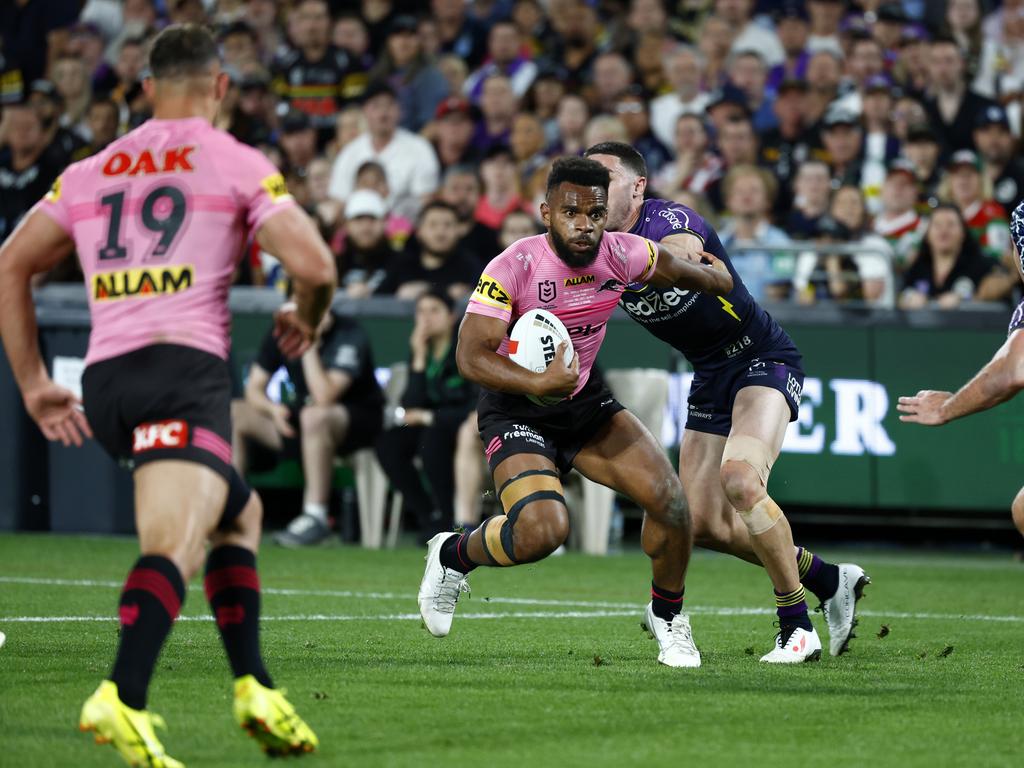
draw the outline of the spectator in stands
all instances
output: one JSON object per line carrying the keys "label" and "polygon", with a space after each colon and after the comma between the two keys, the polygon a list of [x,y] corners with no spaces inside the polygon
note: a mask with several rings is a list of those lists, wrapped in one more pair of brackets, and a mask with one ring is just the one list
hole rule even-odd
{"label": "spectator in stands", "polygon": [[66,56],[79,59],[83,64],[90,81],[92,92],[107,93],[117,84],[117,75],[104,58],[104,52],[107,42],[101,29],[96,24],[79,22],[69,30],[69,40],[63,52]]}
{"label": "spectator in stands", "polygon": [[828,156],[832,179],[834,184],[852,183],[861,184],[862,176],[862,158],[863,132],[859,115],[843,104],[837,103],[828,109],[823,119],[822,136],[823,143]]}
{"label": "spectator in stands", "polygon": [[991,187],[985,183],[978,155],[970,150],[960,150],[952,154],[946,168],[946,178],[940,198],[955,205],[963,218],[972,236],[978,244],[983,254],[997,263],[1002,263],[1010,249],[1009,218],[1005,209],[991,197]]}
{"label": "spectator in stands", "polygon": [[696,36],[697,46],[703,60],[702,90],[707,91],[722,87],[726,82],[726,63],[738,30],[732,26],[725,19],[713,14],[705,17]]}
{"label": "spectator in stands", "polygon": [[28,102],[36,112],[44,133],[44,141],[47,147],[65,158],[64,163],[71,162],[71,158],[86,144],[79,134],[62,126],[59,119],[63,111],[63,100],[52,83],[47,80],[36,80],[29,87]]}
{"label": "spectator in stands", "polygon": [[0,121],[0,209],[0,243],[10,234],[23,216],[49,189],[67,163],[67,157],[59,151],[48,149],[42,124],[36,111],[26,102],[4,106]]}
{"label": "spectator in stands", "polygon": [[783,62],[785,55],[779,40],[772,30],[761,25],[753,20],[754,0],[714,0],[713,5],[714,13],[735,30],[736,36],[732,43],[732,51],[759,50],[768,66],[774,66]]}
{"label": "spectator in stands", "polygon": [[[749,119],[744,117],[727,122],[721,129],[718,139],[719,151],[725,173],[735,166],[756,165],[759,155],[758,140]],[[722,212],[727,204],[724,192],[724,179],[716,179],[706,189],[706,194],[716,212]]]}
{"label": "spectator in stands", "polygon": [[433,121],[422,131],[423,135],[431,140],[438,158],[442,170],[473,161],[475,154],[472,147],[473,136],[476,128],[474,119],[476,111],[464,97],[451,96],[437,107]]}
{"label": "spectator in stands", "polygon": [[437,26],[442,52],[454,54],[466,61],[470,68],[477,68],[483,60],[486,52],[487,34],[485,26],[467,13],[467,5],[464,0],[432,0],[431,5],[432,16]]}
{"label": "spectator in stands", "polygon": [[237,86],[237,103],[229,110],[227,105],[222,106],[222,114],[227,110],[226,129],[240,141],[255,146],[270,143],[274,110],[274,100],[269,91],[269,78],[263,70],[254,70],[244,76],[232,86]]}
{"label": "spectator in stands", "polygon": [[940,204],[934,211],[916,257],[904,275],[903,286],[898,305],[903,309],[916,309],[931,305],[939,309],[955,309],[965,302],[976,300],[982,283],[995,267],[990,260],[983,256],[954,205]]}
{"label": "spectator in stands", "polygon": [[317,157],[317,132],[308,114],[292,108],[282,119],[280,123],[278,143],[282,151],[285,162],[284,170],[301,176],[305,176],[308,166]]}
{"label": "spectator in stands", "polygon": [[333,160],[344,149],[367,130],[367,125],[363,109],[355,104],[344,108],[337,114],[335,122],[335,134],[332,140],[327,144],[327,156]]}
{"label": "spectator in stands", "polygon": [[550,52],[549,63],[561,67],[565,72],[567,88],[577,91],[590,83],[592,66],[598,51],[597,46],[599,23],[595,10],[585,0],[551,0],[547,8],[549,22],[554,35],[544,48]]}
{"label": "spectator in stands", "polygon": [[862,95],[862,107],[864,130],[864,156],[862,186],[865,190],[869,210],[876,213],[880,208],[878,195],[888,164],[898,156],[900,151],[900,142],[893,134],[892,128],[893,96],[893,86],[886,75],[877,75],[868,80],[864,87]]}
{"label": "spectator in stands", "polygon": [[72,152],[71,161],[77,161],[98,153],[117,138],[119,130],[119,112],[118,105],[111,99],[107,97],[93,98],[86,113],[86,124],[92,138],[89,143]]}
{"label": "spectator in stands", "polygon": [[369,75],[370,81],[387,81],[396,92],[402,116],[400,122],[401,127],[416,133],[433,118],[438,107],[449,94],[447,80],[423,52],[417,32],[417,20],[411,16],[401,15],[391,21],[383,52]]}
{"label": "spectator in stands", "polygon": [[336,248],[336,263],[339,287],[350,298],[364,298],[376,292],[384,281],[388,269],[397,256],[387,237],[386,230],[387,211],[384,199],[373,191],[359,190],[350,196],[344,208],[345,225]]}
{"label": "spectator in stands", "polygon": [[[455,360],[455,318],[451,296],[443,290],[431,289],[421,295],[416,303],[414,327],[410,339],[409,379],[394,418],[394,425],[380,435],[376,444],[378,458],[393,487],[402,494],[403,504],[416,521],[420,543],[425,542],[438,532],[451,529],[454,519],[455,474],[454,465],[458,432],[476,405],[476,388],[462,377]],[[420,469],[413,463],[418,458]]]}
{"label": "spectator in stands", "polygon": [[475,215],[481,196],[481,182],[474,167],[467,165],[453,166],[446,171],[439,194],[439,198],[453,207],[457,215],[458,249],[474,258],[482,267],[499,252],[496,231],[476,219]]}
{"label": "spectator in stands", "polygon": [[910,19],[899,2],[889,1],[880,4],[875,10],[875,20],[870,29],[871,34],[881,47],[886,70],[888,70],[898,57],[898,50],[900,46],[904,27],[909,23]]}
{"label": "spectator in stands", "polygon": [[556,114],[557,138],[551,148],[552,155],[580,155],[588,145],[584,143],[584,135],[590,116],[589,108],[585,100],[576,93],[567,93],[559,103]]}
{"label": "spectator in stands", "polygon": [[168,5],[168,19],[171,24],[188,24],[205,25],[208,21],[206,10],[203,0],[176,0]]}
{"label": "spectator in stands", "polygon": [[741,120],[749,120],[750,114],[746,104],[746,98],[742,91],[729,83],[708,93],[708,99],[704,112],[707,116],[714,136],[718,138],[728,123]]}
{"label": "spectator in stands", "polygon": [[863,95],[868,83],[884,73],[884,58],[883,51],[877,40],[866,33],[859,33],[853,36],[846,64],[846,75],[847,85],[851,90],[841,100],[852,112],[861,112],[863,108]]}
{"label": "spectator in stands", "polygon": [[974,84],[979,93],[993,98],[1000,97],[1004,99],[1011,94],[1020,94],[1024,87],[1024,4],[1019,0],[1004,0],[1000,9],[993,12],[983,25],[988,31],[981,35],[983,41],[977,75]]}
{"label": "spectator in stands", "polygon": [[376,380],[369,338],[355,319],[329,311],[324,317],[316,343],[299,359],[286,359],[279,350],[273,334],[268,330],[246,380],[244,398],[232,402],[232,434],[233,464],[241,475],[258,465],[300,453],[305,481],[303,512],[274,538],[282,546],[296,547],[319,543],[330,535],[331,524],[328,516],[334,458],[373,445],[381,430],[383,418],[383,395]]}
{"label": "spectator in stands", "polygon": [[61,57],[54,64],[52,70],[52,80],[63,102],[64,111],[60,118],[61,125],[77,134],[84,139],[88,139],[84,122],[85,112],[92,97],[92,91],[89,76],[84,63],[77,58]]}
{"label": "spectator in stands", "polygon": [[892,308],[895,302],[892,248],[885,239],[871,231],[870,220],[862,191],[856,185],[844,185],[833,193],[829,211],[829,215],[846,228],[849,235],[848,244],[860,248],[853,256],[861,281],[863,300],[873,305],[885,308]]}
{"label": "spectator in stands", "polygon": [[347,79],[356,73],[353,63],[345,52],[334,47],[330,41],[330,18],[327,0],[300,0],[290,11],[288,25],[292,46],[276,58],[272,66],[274,91],[292,107],[308,114],[319,134],[321,143],[327,143],[334,131],[334,116],[342,104],[342,97]]}
{"label": "spectator in stands", "polygon": [[22,98],[31,82],[46,77],[48,72],[52,73],[54,62],[63,53],[69,38],[69,30],[78,18],[81,8],[79,0],[50,0],[46,2],[0,2],[0,49],[6,62],[2,96],[13,99]]}
{"label": "spectator in stands", "polygon": [[513,210],[523,210],[524,204],[514,159],[508,147],[498,145],[492,148],[485,156],[480,165],[480,174],[483,181],[483,193],[477,205],[475,217],[479,222],[493,230],[497,230],[506,215]]}
{"label": "spectator in stands", "polygon": [[976,115],[973,137],[980,155],[985,178],[992,185],[994,199],[1003,206],[1005,210],[1012,211],[1024,198],[1024,159],[1016,155],[1014,150],[1016,141],[1011,131],[1006,111],[998,105],[992,105]]}
{"label": "spectator in stands", "polygon": [[793,282],[798,303],[808,305],[823,302],[845,303],[863,301],[863,287],[857,265],[852,255],[834,252],[830,247],[846,245],[850,239],[850,233],[846,226],[827,214],[814,221],[813,240],[819,251],[801,254],[797,261]]}
{"label": "spectator in stands", "polygon": [[818,219],[827,213],[829,207],[831,190],[830,184],[831,180],[830,169],[826,162],[818,160],[807,160],[799,165],[794,182],[794,192],[793,205],[784,226],[785,232],[796,239],[810,239],[819,232]]}
{"label": "spectator in stands", "polygon": [[669,161],[672,155],[662,142],[655,137],[650,128],[650,121],[647,109],[647,102],[639,86],[631,86],[616,102],[614,112],[625,128],[628,142],[644,157],[649,174],[654,177]]}
{"label": "spectator in stands", "polygon": [[617,116],[605,114],[598,114],[590,119],[584,132],[584,146],[591,146],[595,144],[613,141],[618,142],[628,143],[628,138],[625,127],[622,122]]}
{"label": "spectator in stands", "polygon": [[769,218],[775,187],[775,181],[768,172],[753,165],[741,164],[731,168],[723,180],[723,192],[730,217],[719,230],[720,240],[751,294],[759,302],[785,299],[789,296],[795,258],[792,254],[770,252],[771,246],[789,246],[792,242],[786,233],[771,224]]}
{"label": "spectator in stands", "polygon": [[940,134],[944,151],[950,152],[965,148],[974,149],[972,132],[976,115],[990,106],[992,102],[970,89],[966,79],[964,56],[955,40],[949,37],[937,37],[930,43],[928,60],[930,77],[927,96],[924,103],[931,124]]}
{"label": "spectator in stands", "polygon": [[[355,191],[366,190],[376,192],[384,201],[390,198],[390,189],[385,168],[379,162],[371,160],[362,164],[356,173]],[[403,249],[413,230],[412,221],[396,211],[388,211],[385,217],[385,234],[392,248],[398,251]]]}
{"label": "spectator in stands", "polygon": [[479,105],[482,117],[478,123],[472,141],[472,148],[479,157],[496,145],[507,145],[513,120],[518,110],[518,102],[508,77],[500,74],[492,74],[483,81]]}
{"label": "spectator in stands", "polygon": [[507,215],[502,223],[498,236],[499,252],[508,249],[518,240],[540,234],[543,230],[538,224],[535,218],[525,211],[512,211]]}
{"label": "spectator in stands", "polygon": [[809,133],[804,108],[808,88],[804,80],[787,80],[778,85],[778,91],[773,103],[773,109],[777,122],[777,127],[762,134],[760,155],[763,165],[771,168],[779,183],[780,191],[776,201],[776,213],[782,217],[790,208],[792,183],[798,167],[809,155]]}
{"label": "spectator in stands", "polygon": [[676,199],[674,193],[679,190],[685,190],[701,194],[714,182],[722,177],[722,162],[717,155],[710,151],[708,133],[701,115],[692,113],[684,113],[679,116],[676,126],[674,147],[675,160],[663,168],[653,181],[653,187],[672,199]]}
{"label": "spectator in stands", "polygon": [[560,103],[566,95],[566,87],[554,69],[544,69],[539,72],[523,101],[523,108],[535,114],[542,121],[545,135],[545,147],[553,144],[558,139],[557,111]]}
{"label": "spectator in stands", "polygon": [[939,137],[929,125],[920,125],[909,128],[903,147],[903,155],[910,163],[913,169],[917,186],[917,201],[916,206],[919,212],[925,214],[938,203],[938,187],[941,180],[941,167],[939,160],[941,153]]}
{"label": "spectator in stands", "polygon": [[479,277],[479,262],[458,249],[459,238],[458,215],[453,206],[441,201],[431,201],[424,206],[417,219],[414,237],[402,255],[394,260],[377,292],[386,295],[392,294],[400,300],[416,300],[433,286],[443,290],[454,300],[461,300],[467,296]]}
{"label": "spectator in stands", "polygon": [[[354,12],[349,12],[336,17],[333,23],[331,37],[332,43],[347,54],[357,70],[368,72],[373,68],[376,60],[377,50],[371,50],[369,32],[365,22],[362,17]],[[358,97],[365,87],[366,82],[358,83],[358,92],[348,92],[341,94],[347,99]],[[358,81],[352,77],[351,84],[356,85]]]}
{"label": "spectator in stands", "polygon": [[256,33],[261,64],[268,67],[272,62],[276,54],[285,44],[278,23],[278,4],[273,0],[246,0],[245,13],[245,20]]}
{"label": "spectator in stands", "polygon": [[744,94],[746,107],[751,116],[754,129],[759,134],[776,127],[777,123],[772,104],[773,99],[766,89],[768,70],[763,57],[757,50],[741,49],[731,54],[727,63],[727,73],[729,82]]}
{"label": "spectator in stands", "polygon": [[675,133],[679,116],[684,113],[700,114],[706,105],[708,96],[701,91],[704,64],[702,55],[695,47],[688,45],[678,45],[664,57],[664,66],[667,80],[672,89],[670,92],[652,99],[650,103],[650,117],[651,129],[656,137],[666,146],[672,146],[675,141]]}
{"label": "spectator in stands", "polygon": [[845,9],[845,3],[841,0],[808,0],[807,7],[810,23],[810,35],[808,41],[808,48],[815,51],[827,49],[838,52],[840,51],[839,31]]}
{"label": "spectator in stands", "polygon": [[218,38],[224,67],[241,73],[260,65],[259,39],[254,29],[246,21],[239,20],[228,25],[220,33]]}
{"label": "spectator in stands", "polygon": [[516,96],[521,99],[525,97],[538,73],[538,67],[524,47],[522,36],[514,21],[508,19],[495,22],[488,33],[488,48],[487,57],[484,64],[469,75],[465,85],[464,93],[474,104],[478,101],[481,94],[483,83],[491,74],[498,73],[507,77]]}
{"label": "spectator in stands", "polygon": [[785,0],[774,14],[776,32],[785,55],[784,61],[772,67],[768,76],[767,87],[775,92],[784,81],[804,81],[810,54],[807,46],[810,33],[810,24],[805,5],[795,0]]}
{"label": "spectator in stands", "polygon": [[363,111],[367,126],[367,131],[353,141],[338,154],[332,172],[330,192],[333,197],[343,202],[351,192],[359,166],[367,160],[375,159],[384,166],[391,193],[388,203],[391,210],[412,219],[427,197],[435,191],[438,185],[439,166],[431,145],[425,139],[398,126],[399,105],[394,91],[387,84],[370,84],[364,94]]}
{"label": "spectator in stands", "polygon": [[903,269],[916,251],[924,234],[927,222],[919,213],[916,208],[918,193],[915,168],[909,161],[898,159],[891,163],[881,193],[881,201],[882,207],[874,222],[874,231],[885,239],[893,250],[896,268]]}
{"label": "spectator in stands", "polygon": [[333,242],[342,220],[344,209],[340,203],[329,196],[329,186],[331,167],[330,161],[323,157],[317,157],[308,164],[306,179],[309,199],[305,206],[307,211],[316,223],[324,240],[329,243]]}
{"label": "spectator in stands", "polygon": [[[814,52],[808,61],[806,76],[808,91],[803,101],[806,125],[815,126],[822,119],[837,96],[842,75],[842,55],[835,50],[827,49]],[[831,4],[825,1],[824,5]]]}
{"label": "spectator in stands", "polygon": [[981,13],[978,0],[949,0],[946,4],[945,29],[956,42],[965,55],[968,76],[972,78],[976,73],[977,67],[981,59],[983,38],[981,32]]}
{"label": "spectator in stands", "polygon": [[632,67],[626,58],[617,52],[607,52],[599,55],[594,59],[592,83],[593,87],[590,103],[594,113],[614,113],[617,102],[620,98],[634,82],[634,75]]}
{"label": "spectator in stands", "polygon": [[544,154],[545,142],[543,124],[537,116],[529,112],[520,112],[515,116],[510,133],[510,139],[509,146],[516,163],[521,185],[524,188],[534,173],[548,162],[548,157]]}

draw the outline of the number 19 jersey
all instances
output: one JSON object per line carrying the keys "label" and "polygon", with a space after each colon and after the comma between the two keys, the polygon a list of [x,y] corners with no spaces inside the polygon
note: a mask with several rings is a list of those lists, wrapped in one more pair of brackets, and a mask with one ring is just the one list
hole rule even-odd
{"label": "number 19 jersey", "polygon": [[51,218],[73,238],[86,281],[92,325],[86,365],[156,344],[179,344],[227,358],[230,341],[229,286],[249,236],[274,214],[294,204],[277,169],[258,151],[241,143],[200,117],[174,120],[149,120],[96,155],[68,167],[36,207]]}

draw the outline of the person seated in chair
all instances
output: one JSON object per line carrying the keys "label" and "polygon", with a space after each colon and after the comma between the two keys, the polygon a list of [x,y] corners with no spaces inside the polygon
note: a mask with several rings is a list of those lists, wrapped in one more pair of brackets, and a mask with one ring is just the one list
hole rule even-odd
{"label": "person seated in chair", "polygon": [[[455,359],[455,316],[451,296],[440,287],[433,286],[418,299],[415,308],[415,324],[410,340],[411,354],[408,383],[395,416],[394,425],[382,433],[377,441],[378,458],[393,487],[402,494],[406,509],[414,514],[422,543],[442,530],[450,530],[453,524],[455,487],[454,467],[457,441],[460,429],[475,407],[477,392],[475,386],[461,377]],[[422,476],[412,462],[417,456],[422,464]]]}
{"label": "person seated in chair", "polygon": [[266,334],[245,386],[244,398],[232,403],[233,441],[233,464],[244,477],[254,450],[274,453],[274,458],[300,456],[305,480],[303,513],[291,521],[286,530],[274,537],[283,546],[297,547],[319,543],[329,536],[331,527],[328,515],[334,458],[373,445],[383,426],[383,395],[375,377],[369,337],[355,319],[331,311],[325,315],[317,341],[301,358],[285,359],[278,348],[271,330]]}

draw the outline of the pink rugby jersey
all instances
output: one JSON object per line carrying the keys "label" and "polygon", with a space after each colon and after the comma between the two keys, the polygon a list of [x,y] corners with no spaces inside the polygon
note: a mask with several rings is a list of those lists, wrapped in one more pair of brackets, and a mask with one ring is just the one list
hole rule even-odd
{"label": "pink rugby jersey", "polygon": [[[618,232],[605,232],[595,261],[587,267],[573,268],[560,259],[548,243],[547,234],[520,239],[491,261],[484,269],[466,311],[504,320],[511,326],[520,316],[533,309],[545,309],[556,315],[567,327],[579,357],[580,375],[574,396],[584,387],[606,332],[606,323],[619,301],[623,288],[631,283],[648,281],[654,272],[658,251],[655,243],[636,235]],[[507,335],[497,352],[508,357],[508,339]]]}
{"label": "pink rugby jersey", "polygon": [[279,172],[262,154],[199,118],[149,121],[95,155],[68,167],[36,207],[56,221],[74,240],[87,286],[92,325],[86,365],[150,345],[165,343],[193,347],[227,359],[230,342],[229,286],[249,235],[275,213],[295,205]]}

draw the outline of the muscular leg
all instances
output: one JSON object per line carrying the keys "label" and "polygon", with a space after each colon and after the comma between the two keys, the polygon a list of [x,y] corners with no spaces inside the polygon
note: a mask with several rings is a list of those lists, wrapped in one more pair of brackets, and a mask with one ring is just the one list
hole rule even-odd
{"label": "muscular leg", "polygon": [[248,470],[248,449],[247,440],[251,439],[274,451],[279,451],[283,448],[282,438],[270,418],[257,410],[245,400],[233,400],[231,406],[232,430],[232,464],[243,478]]}
{"label": "muscular leg", "polygon": [[576,456],[573,466],[585,476],[633,499],[645,512],[642,536],[643,551],[652,559],[653,582],[659,587],[672,592],[681,592],[693,542],[692,526],[681,483],[661,447],[636,417],[628,411],[619,411]]}
{"label": "muscular leg", "polygon": [[304,505],[322,505],[325,509],[329,502],[334,458],[336,447],[343,442],[347,434],[350,422],[348,411],[342,404],[322,405],[308,405],[300,411],[302,462],[306,485],[304,495]]}
{"label": "muscular leg", "polygon": [[459,429],[456,439],[454,476],[455,480],[454,515],[456,525],[477,526],[480,521],[480,503],[483,486],[483,445],[478,431],[476,411],[470,413]]}

